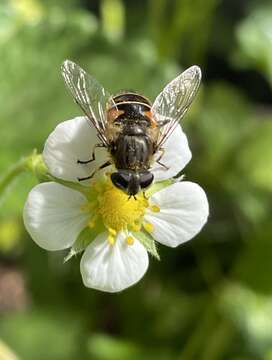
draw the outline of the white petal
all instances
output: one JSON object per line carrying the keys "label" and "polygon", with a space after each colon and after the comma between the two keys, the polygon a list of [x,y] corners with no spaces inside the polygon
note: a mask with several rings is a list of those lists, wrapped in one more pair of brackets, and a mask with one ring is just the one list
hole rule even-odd
{"label": "white petal", "polygon": [[156,213],[148,212],[145,216],[145,220],[153,225],[154,227],[152,234],[155,240],[163,244],[171,247],[175,247],[191,239],[199,232],[206,222],[209,212],[209,208],[206,195],[203,189],[197,184],[190,182],[179,182],[171,185],[156,193],[151,197],[150,202],[157,204],[160,208],[160,212]]}
{"label": "white petal", "polygon": [[40,184],[34,187],[29,194],[25,205],[23,215],[25,227],[33,239],[38,245],[47,250],[59,250],[67,248],[71,246],[81,231],[86,225],[90,216],[80,210],[81,205],[87,202],[86,198],[79,192],[56,183],[50,182]]}
{"label": "white petal", "polygon": [[[80,160],[85,161],[91,159],[94,145],[100,142],[96,135],[97,133],[90,121],[85,117],[75,117],[77,118],[60,123],[49,136],[45,144],[43,155],[44,160],[49,169],[50,173],[56,177],[69,181],[78,181],[77,177],[88,177],[94,170],[96,168],[107,160],[107,154],[105,148],[97,148],[95,152],[96,160],[91,162],[88,164],[78,164],[77,161]],[[86,184],[85,180],[82,184]]]}
{"label": "white petal", "polygon": [[[168,170],[156,162],[155,161],[151,170],[155,177],[155,181],[159,181],[167,179],[173,177],[185,167],[191,159],[192,155],[189,147],[187,138],[184,132],[182,131],[181,126],[177,126],[175,130],[167,140],[163,146],[164,150],[164,154],[160,160],[161,163],[168,167]],[[159,152],[155,159],[159,157],[160,153]]]}
{"label": "white petal", "polygon": [[143,277],[148,267],[148,255],[146,250],[142,244],[137,240],[135,239],[133,245],[128,245],[126,241],[126,235],[121,232],[118,236],[114,245],[108,243],[106,234],[100,234],[87,248],[81,260],[81,272],[84,284],[88,287],[108,292],[119,292],[136,283]]}

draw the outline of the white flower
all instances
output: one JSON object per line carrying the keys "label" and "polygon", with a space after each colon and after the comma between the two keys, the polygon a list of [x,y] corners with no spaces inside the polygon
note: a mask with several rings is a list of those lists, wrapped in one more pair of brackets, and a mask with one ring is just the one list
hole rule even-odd
{"label": "white flower", "polygon": [[[141,194],[137,194],[137,200],[131,199],[123,192],[113,186],[108,175],[100,173],[95,179],[76,190],[56,182],[41,183],[33,188],[29,195],[24,208],[24,221],[26,228],[36,243],[43,248],[51,251],[69,248],[75,249],[81,234],[87,229],[93,237],[85,239],[81,249],[85,249],[80,268],[84,284],[88,287],[110,292],[118,292],[138,282],[144,275],[148,267],[148,250],[155,253],[154,240],[170,247],[175,247],[193,238],[201,229],[208,219],[208,202],[204,191],[199,185],[186,181],[176,182],[168,180],[181,171],[191,158],[191,154],[185,134],[178,127],[164,145],[165,151],[161,161],[168,167],[168,171],[155,162],[151,170],[155,177],[155,183],[149,191],[148,200]],[[107,159],[108,155],[104,149],[97,149],[96,160],[88,164],[78,164],[76,160],[89,160],[94,145],[97,141],[96,134],[90,123],[82,116],[59,124],[46,141],[43,156],[51,175],[59,179],[78,183],[77,178],[88,176],[100,164]]]}

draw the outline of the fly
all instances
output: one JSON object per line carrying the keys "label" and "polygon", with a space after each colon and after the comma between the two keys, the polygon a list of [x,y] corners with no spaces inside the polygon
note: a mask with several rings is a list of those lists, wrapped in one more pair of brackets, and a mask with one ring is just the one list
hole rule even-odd
{"label": "fly", "polygon": [[95,160],[95,151],[97,147],[105,147],[110,155],[110,160],[100,165],[98,169],[87,177],[78,179],[79,182],[92,178],[97,171],[113,164],[116,170],[111,175],[111,181],[115,186],[136,199],[136,193],[144,191],[153,183],[154,177],[150,169],[154,160],[167,170],[167,167],[160,161],[164,152],[163,145],[184,116],[195,97],[201,81],[201,69],[197,66],[191,66],[168,84],[156,98],[153,104],[145,97],[132,91],[112,96],[90,75],[72,61],[66,60],[61,67],[61,71],[66,84],[76,102],[80,107],[96,129],[99,142],[94,147],[91,158],[87,160],[78,159],[78,164],[86,164]]}

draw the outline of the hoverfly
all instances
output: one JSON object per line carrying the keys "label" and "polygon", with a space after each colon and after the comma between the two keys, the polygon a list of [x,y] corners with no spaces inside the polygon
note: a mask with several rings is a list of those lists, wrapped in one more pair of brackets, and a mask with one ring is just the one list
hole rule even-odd
{"label": "hoverfly", "polygon": [[127,92],[112,96],[92,77],[76,64],[67,59],[62,65],[61,72],[67,86],[76,102],[91,122],[96,130],[99,141],[93,149],[92,156],[89,160],[78,159],[78,163],[85,164],[95,160],[95,151],[97,147],[105,147],[112,158],[103,164],[91,175],[77,180],[82,181],[92,178],[96,171],[113,164],[117,170],[111,174],[111,181],[115,186],[136,199],[135,195],[140,191],[144,191],[152,184],[154,177],[150,170],[154,157],[158,153],[157,163],[166,168],[164,164],[160,162],[164,152],[163,145],[184,116],[195,97],[201,81],[201,69],[197,66],[191,66],[168,84],[156,98],[153,104],[145,97],[133,92]]}

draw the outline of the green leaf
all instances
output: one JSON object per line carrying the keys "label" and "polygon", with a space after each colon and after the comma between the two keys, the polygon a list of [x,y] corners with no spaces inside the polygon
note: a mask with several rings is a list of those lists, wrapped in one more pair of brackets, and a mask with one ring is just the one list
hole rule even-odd
{"label": "green leaf", "polygon": [[238,44],[238,48],[234,54],[233,59],[236,64],[241,67],[251,67],[265,74],[272,85],[272,65],[271,61],[272,55],[272,39],[271,34],[272,12],[272,4],[266,5],[261,4],[261,6],[254,9],[244,21],[240,23],[236,31],[236,33]]}
{"label": "green leaf", "polygon": [[63,180],[55,177],[48,173],[47,173],[46,177],[44,181],[52,181],[58,183],[62,185],[70,188],[74,190],[80,191],[82,193],[89,199],[90,199],[94,196],[95,190],[89,187],[83,186],[80,184],[75,182]]}
{"label": "green leaf", "polygon": [[145,192],[147,197],[149,197],[153,195],[155,193],[172,184],[173,184],[174,180],[172,179],[168,179],[166,180],[165,180],[158,182],[155,183]]}
{"label": "green leaf", "polygon": [[100,231],[101,231],[99,226],[92,229],[88,227],[82,230],[77,239],[69,251],[69,253],[65,256],[64,261],[65,262],[69,261],[72,257],[85,250],[88,245],[93,241]]}
{"label": "green leaf", "polygon": [[152,255],[158,260],[160,260],[160,257],[158,252],[157,249],[155,240],[145,232],[141,231],[142,232],[136,232],[132,234],[144,245],[144,246],[148,252]]}
{"label": "green leaf", "polygon": [[94,358],[98,360],[117,360],[121,359],[125,360],[136,359],[142,358],[141,357],[140,349],[132,342],[117,338],[111,337],[105,334],[94,334],[90,339],[87,345],[91,358]]}

